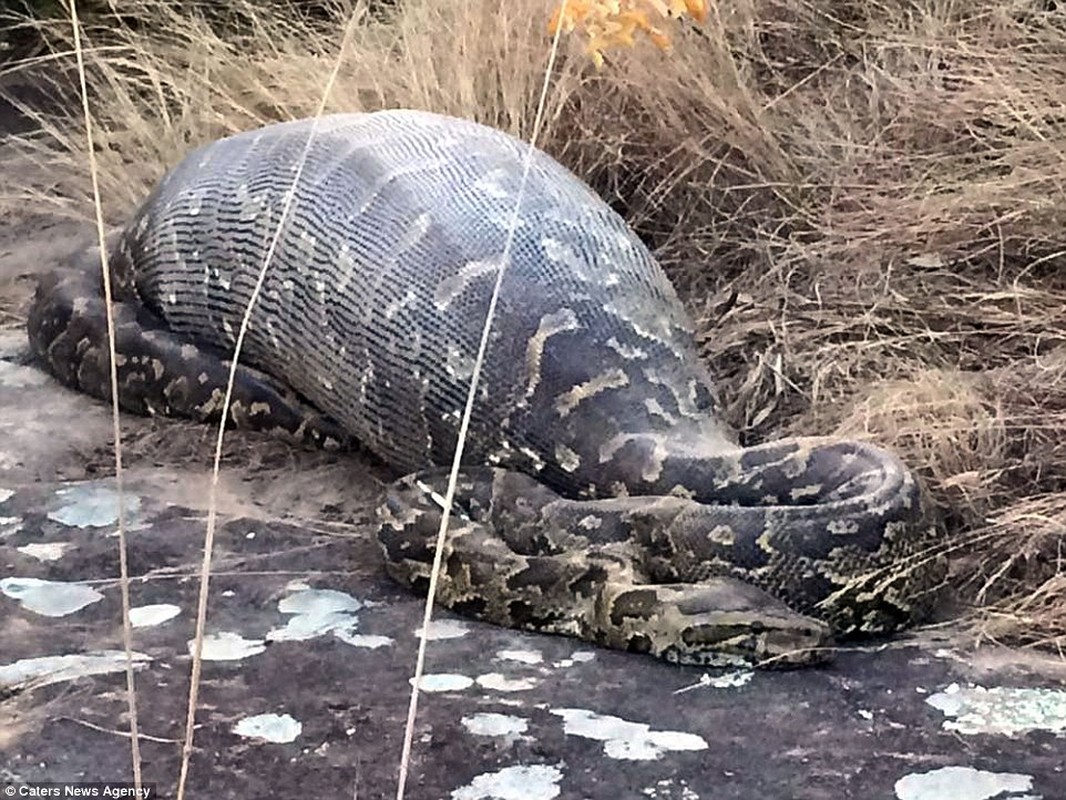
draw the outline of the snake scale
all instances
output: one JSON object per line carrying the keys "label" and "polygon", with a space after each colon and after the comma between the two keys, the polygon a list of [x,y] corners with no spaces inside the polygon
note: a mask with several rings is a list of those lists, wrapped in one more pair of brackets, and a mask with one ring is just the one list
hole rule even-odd
{"label": "snake scale", "polygon": [[[943,564],[924,554],[928,534],[914,477],[894,455],[864,442],[793,438],[745,448],[719,416],[709,372],[697,354],[690,321],[663,270],[625,222],[584,183],[546,154],[534,150],[474,409],[437,598],[445,606],[501,625],[575,636],[595,643],[685,663],[790,666],[821,662],[835,638],[889,632],[921,619],[929,609]],[[487,306],[500,266],[524,168],[526,144],[491,127],[423,111],[393,110],[275,124],[215,141],[191,153],[163,178],[120,235],[109,259],[115,285],[120,402],[129,411],[219,420],[224,383],[236,335],[303,153],[306,160],[249,328],[228,421],[326,443],[355,441],[404,476],[387,489],[378,536],[391,577],[425,590],[447,476]],[[29,315],[30,345],[49,370],[67,385],[110,399],[102,280],[87,269],[43,277]]]}

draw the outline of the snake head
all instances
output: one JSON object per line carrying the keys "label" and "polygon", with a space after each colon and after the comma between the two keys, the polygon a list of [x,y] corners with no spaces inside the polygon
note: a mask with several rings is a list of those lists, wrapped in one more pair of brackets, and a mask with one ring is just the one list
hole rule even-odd
{"label": "snake head", "polygon": [[833,638],[828,627],[814,619],[790,612],[787,616],[780,616],[719,613],[716,619],[691,624],[682,630],[679,640],[659,655],[666,660],[683,664],[697,664],[707,666],[747,666],[768,669],[785,669],[812,666],[829,661],[832,656]]}
{"label": "snake head", "polygon": [[671,662],[709,666],[749,666],[780,669],[818,664],[830,659],[833,639],[829,625],[798,613],[762,590],[730,577],[712,577],[701,584],[654,584],[635,587],[619,583],[605,590],[596,627],[608,634],[605,644],[627,650],[650,653]]}

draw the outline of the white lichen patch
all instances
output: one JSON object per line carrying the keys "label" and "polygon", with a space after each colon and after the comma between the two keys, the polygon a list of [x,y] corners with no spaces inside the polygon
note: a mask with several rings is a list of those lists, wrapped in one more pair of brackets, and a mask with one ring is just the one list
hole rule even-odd
{"label": "white lichen patch", "polygon": [[515,737],[527,732],[529,723],[526,718],[503,714],[486,712],[473,714],[462,718],[461,723],[469,732],[475,735],[495,737]]}
{"label": "white lichen patch", "polygon": [[[113,488],[99,484],[89,483],[58,490],[55,494],[61,501],[59,508],[48,513],[48,518],[67,526],[83,528],[88,527],[107,527],[117,523],[119,514],[119,494]],[[127,521],[131,520],[140,509],[140,497],[126,493],[123,498]]]}
{"label": "white lichen patch", "polygon": [[350,614],[343,612],[316,614],[301,614],[293,616],[284,626],[273,629],[266,634],[267,641],[304,641],[331,633],[345,635],[352,635],[357,624],[357,620]]}
{"label": "white lichen patch", "polygon": [[[230,632],[221,632],[203,637],[202,657],[203,661],[234,661],[260,654],[266,649],[266,641],[259,639],[246,639],[238,633]],[[190,655],[194,653],[195,640],[189,640],[187,644]]]}
{"label": "white lichen patch", "polygon": [[1040,796],[1030,794],[1032,787],[1032,776],[1013,773],[994,773],[961,766],[949,766],[922,773],[914,773],[906,775],[897,781],[894,788],[897,800],[990,800],[1040,800]]}
{"label": "white lichen patch", "polygon": [[[436,673],[434,674],[424,674],[419,683],[420,691],[432,693],[455,691],[461,691],[471,687],[474,683],[473,679],[461,674],[447,673]],[[414,677],[408,680],[413,687]]]}
{"label": "white lichen patch", "polygon": [[15,491],[8,489],[0,487],[0,504],[4,503],[8,500],[15,495]]}
{"label": "white lichen patch", "polygon": [[368,649],[376,649],[394,644],[394,639],[387,636],[364,634],[352,634],[337,630],[334,630],[334,636],[341,641],[352,646]]}
{"label": "white lichen patch", "polygon": [[41,615],[51,617],[61,617],[78,611],[87,606],[103,599],[103,595],[85,584],[48,581],[34,578],[6,578],[0,581],[0,592],[17,601],[28,610]]}
{"label": "white lichen patch", "polygon": [[350,594],[332,589],[301,589],[285,597],[281,598],[277,605],[277,610],[285,614],[315,614],[336,613],[344,611],[358,611],[364,605]]}
{"label": "white lichen patch", "polygon": [[17,551],[28,557],[44,562],[47,562],[59,560],[67,550],[74,546],[69,542],[49,542],[47,543],[32,543],[18,547]]}
{"label": "white lichen patch", "polygon": [[267,713],[243,718],[232,728],[232,732],[243,737],[273,743],[285,744],[293,742],[302,733],[302,724],[289,714],[280,714]]}
{"label": "white lichen patch", "polygon": [[724,689],[739,688],[748,685],[755,673],[750,670],[734,670],[713,676],[705,672],[696,683],[675,690],[673,694],[679,694],[701,688]]}
{"label": "white lichen patch", "polygon": [[569,657],[553,662],[553,666],[559,668],[568,668],[578,664],[592,662],[595,658],[595,652],[579,650],[572,653]]}
{"label": "white lichen patch", "polygon": [[131,608],[129,614],[130,624],[135,628],[153,627],[162,624],[179,615],[181,611],[179,606],[171,604],[153,604]]}
{"label": "white lichen patch", "polygon": [[[434,641],[458,638],[465,636],[469,633],[470,628],[460,621],[448,619],[431,620],[426,637],[427,641]],[[414,634],[417,638],[422,636],[422,628],[420,627],[414,630]]]}
{"label": "white lichen patch", "polygon": [[[0,667],[0,688],[11,689],[31,685],[38,687],[82,677],[123,671],[126,667],[126,652],[119,650],[106,650],[85,653],[47,656],[20,660]],[[130,659],[137,670],[152,660],[147,654],[132,651]]]}
{"label": "white lichen patch", "polygon": [[364,604],[350,595],[336,590],[302,589],[283,598],[277,606],[281,613],[293,615],[284,626],[273,629],[265,635],[268,641],[303,641],[331,633],[337,636],[352,636],[359,623],[353,612],[362,608]]}
{"label": "white lichen patch", "polygon": [[553,715],[561,717],[564,721],[564,733],[604,742],[604,752],[610,757],[623,760],[655,760],[670,751],[695,751],[708,749],[708,743],[698,735],[675,731],[653,731],[648,724],[627,721],[617,717],[599,714],[586,709],[568,708],[550,709]]}
{"label": "white lichen patch", "polygon": [[966,734],[998,734],[1010,736],[1031,731],[1040,730],[1062,735],[1066,734],[1066,691],[1040,688],[986,687],[974,686],[963,688],[956,684],[951,684],[943,690],[926,698],[926,702],[950,718],[943,723],[944,729]]}
{"label": "white lichen patch", "polygon": [[458,788],[451,793],[452,800],[552,800],[561,794],[559,783],[564,775],[558,767],[548,765],[509,766],[499,771],[477,775],[467,786]]}
{"label": "white lichen patch", "polygon": [[700,800],[700,796],[688,786],[684,780],[672,778],[658,780],[654,785],[643,788],[640,792],[645,796],[654,800]]}
{"label": "white lichen patch", "polygon": [[477,681],[478,685],[486,689],[507,692],[525,691],[532,689],[537,685],[538,681],[532,678],[509,678],[501,673],[495,672],[478,676]]}
{"label": "white lichen patch", "polygon": [[496,652],[496,658],[501,660],[512,661],[529,665],[535,665],[543,662],[543,653],[533,650],[511,649],[504,649]]}

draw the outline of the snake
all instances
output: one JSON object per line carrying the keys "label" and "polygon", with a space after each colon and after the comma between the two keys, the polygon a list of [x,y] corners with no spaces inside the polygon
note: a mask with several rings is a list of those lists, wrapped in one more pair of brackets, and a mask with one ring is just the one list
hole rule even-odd
{"label": "snake", "polygon": [[[449,474],[488,311],[495,298],[444,545],[435,600],[456,612],[506,627],[569,636],[601,646],[684,664],[794,667],[823,663],[846,638],[889,634],[919,623],[932,613],[944,562],[929,555],[933,532],[915,475],[894,453],[865,441],[802,436],[746,446],[725,419],[710,370],[696,344],[692,320],[661,265],[627,223],[588,185],[547,153],[494,127],[422,110],[392,109],[281,122],[223,137],[190,152],[159,181],[109,247],[119,404],[125,410],[272,431],[325,446],[359,446],[395,472],[378,514],[377,535],[388,576],[417,591],[427,591]],[[38,361],[64,385],[111,400],[107,313],[99,262],[42,274],[27,317],[30,345]],[[235,378],[228,406],[224,389],[232,366]],[[230,364],[239,336],[244,342],[237,367]]]}

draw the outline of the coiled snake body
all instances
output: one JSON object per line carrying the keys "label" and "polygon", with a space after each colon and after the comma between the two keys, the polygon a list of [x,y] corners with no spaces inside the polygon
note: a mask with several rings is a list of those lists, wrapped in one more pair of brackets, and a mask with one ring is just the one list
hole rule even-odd
{"label": "coiled snake body", "polygon": [[[914,478],[895,456],[862,442],[791,440],[742,449],[716,412],[710,377],[695,351],[689,321],[663,271],[621,218],[577,178],[543,152],[533,154],[472,420],[438,601],[501,625],[579,636],[593,642],[685,662],[756,661],[784,665],[818,662],[833,636],[890,631],[923,616],[942,567],[920,553],[925,534]],[[320,440],[352,438],[407,476],[389,488],[379,533],[389,574],[406,584],[425,586],[444,487],[481,329],[517,198],[526,146],[506,134],[474,123],[415,110],[325,116],[313,133],[311,120],[277,124],[214,142],[190,154],[162,180],[122,233],[111,259],[117,302],[120,401],[127,410],[217,420],[235,337],[304,151],[307,159],[250,324],[229,421]],[[108,399],[106,334],[100,279],[86,271],[48,276],[41,281],[29,319],[30,344],[62,382]]]}

